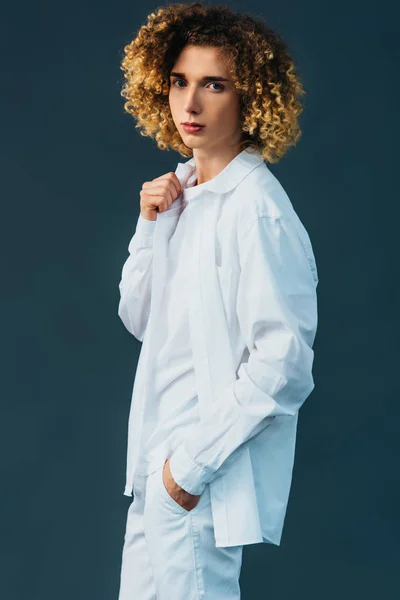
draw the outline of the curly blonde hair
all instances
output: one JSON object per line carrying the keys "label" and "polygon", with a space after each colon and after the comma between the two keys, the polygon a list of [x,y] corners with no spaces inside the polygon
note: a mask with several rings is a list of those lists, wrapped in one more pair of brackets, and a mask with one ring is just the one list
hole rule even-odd
{"label": "curly blonde hair", "polygon": [[227,5],[206,5],[200,2],[170,4],[166,7],[159,7],[148,16],[147,23],[140,28],[135,38],[125,47],[121,67],[124,72],[125,83],[120,94],[127,99],[123,108],[137,120],[136,128],[141,128],[140,135],[154,137],[160,150],[172,149],[186,157],[193,157],[192,149],[186,146],[172,119],[168,97],[170,86],[169,74],[185,44],[217,47],[226,60],[233,82],[240,96],[242,137],[240,144],[241,151],[251,145],[255,147],[267,162],[275,163],[302,137],[297,118],[303,109],[298,97],[306,93],[298,76],[286,45],[279,35],[268,27],[262,19],[234,11]]}

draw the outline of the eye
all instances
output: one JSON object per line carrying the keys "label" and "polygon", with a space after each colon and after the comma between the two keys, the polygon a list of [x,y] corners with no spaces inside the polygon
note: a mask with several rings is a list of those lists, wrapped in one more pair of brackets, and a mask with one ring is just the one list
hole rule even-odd
{"label": "eye", "polygon": [[[174,84],[178,82],[179,81],[184,81],[181,79],[176,79],[178,80],[174,80],[173,83]],[[182,86],[178,86],[176,87],[180,87]]]}
{"label": "eye", "polygon": [[[225,87],[221,84],[214,82],[212,82],[208,85],[214,85],[219,86],[219,89],[214,91],[222,91],[224,88]],[[176,79],[171,83],[174,85],[179,82],[185,81],[182,79]],[[175,86],[180,88],[183,86]]]}
{"label": "eye", "polygon": [[212,81],[210,85],[215,85],[219,86],[219,87],[222,91],[224,88],[225,87],[221,85],[221,84],[213,82]]}

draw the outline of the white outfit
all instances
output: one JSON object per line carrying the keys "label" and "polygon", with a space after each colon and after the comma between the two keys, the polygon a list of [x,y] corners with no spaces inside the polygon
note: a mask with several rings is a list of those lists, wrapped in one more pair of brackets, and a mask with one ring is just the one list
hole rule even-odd
{"label": "white outfit", "polygon": [[162,466],[148,476],[136,477],[134,501],[129,505],[123,551],[119,593],[118,600],[241,600],[239,580],[242,562],[242,554],[243,546],[216,547],[213,527],[209,485],[207,484],[196,506],[189,511],[181,506],[170,496],[162,482]]}
{"label": "white outfit", "polygon": [[[209,493],[215,547],[223,549],[261,542],[279,545],[289,496],[294,459],[298,411],[313,389],[313,345],[317,327],[317,268],[309,237],[283,188],[264,162],[260,154],[246,149],[239,154],[216,176],[207,182],[190,188],[197,177],[194,158],[179,164],[175,171],[185,190],[166,211],[158,214],[156,221],[147,221],[139,215],[135,233],[128,246],[130,254],[123,267],[120,285],[119,316],[130,333],[143,342],[134,382],[128,430],[127,468],[124,495],[143,494],[144,481],[156,481],[164,460],[169,457],[172,476],[183,489],[194,494]],[[177,268],[175,285],[168,275]],[[177,291],[182,285],[182,292],[177,299]]]}
{"label": "white outfit", "polygon": [[[187,280],[186,272],[190,267],[191,258],[190,247],[190,228],[187,224],[192,208],[192,202],[201,201],[199,197],[192,200],[186,196],[187,189],[184,194],[185,209],[181,214],[168,245],[168,272],[162,300],[162,309],[159,315],[157,327],[157,347],[152,348],[153,359],[149,365],[149,384],[152,390],[148,392],[152,402],[151,410],[147,412],[144,435],[145,442],[135,473],[146,475],[157,470],[180,444],[180,434],[190,435],[190,427],[195,427],[199,420],[198,400],[196,389],[196,382],[190,338],[189,315],[185,287]],[[145,221],[143,226],[149,234],[154,230],[156,221]],[[142,250],[142,258],[151,262],[151,246]],[[143,268],[151,268],[148,262],[143,264]],[[186,185],[192,187],[194,180]],[[147,251],[147,258],[143,256]]]}

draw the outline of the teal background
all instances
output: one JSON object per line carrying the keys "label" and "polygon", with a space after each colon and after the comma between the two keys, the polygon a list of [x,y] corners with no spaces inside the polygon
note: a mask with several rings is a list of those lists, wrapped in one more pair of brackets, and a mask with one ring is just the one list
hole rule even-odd
{"label": "teal background", "polygon": [[[1,98],[2,324],[0,597],[9,600],[116,600],[126,514],[131,500],[124,495],[128,411],[140,344],[126,331],[117,314],[120,274],[139,211],[139,193],[142,183],[175,168],[181,158],[176,152],[159,152],[154,141],[139,136],[132,118],[123,112],[121,57],[123,49],[157,3],[73,1],[66,3],[24,1],[2,7],[0,22]],[[228,3],[235,8],[262,16],[286,38],[307,92],[300,143],[270,170],[279,178],[311,237],[319,271],[319,325],[315,346],[315,390],[301,409],[293,483],[281,546],[259,545],[245,546],[241,582],[243,599],[306,600],[395,599],[400,595],[399,560],[399,454],[397,442],[399,416],[399,272],[398,113],[399,13],[395,2],[255,2]]]}

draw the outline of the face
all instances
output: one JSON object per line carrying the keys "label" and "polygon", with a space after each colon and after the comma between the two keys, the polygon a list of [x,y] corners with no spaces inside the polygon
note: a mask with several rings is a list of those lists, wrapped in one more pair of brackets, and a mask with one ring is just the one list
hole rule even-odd
{"label": "face", "polygon": [[[219,148],[225,149],[229,146],[237,146],[241,139],[242,134],[240,126],[240,106],[239,95],[230,77],[228,68],[224,58],[219,55],[216,47],[186,45],[182,51],[170,72],[170,82],[169,101],[172,117],[185,145],[194,150],[218,151]],[[204,125],[199,132],[186,132],[182,123],[192,121]]]}

